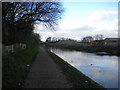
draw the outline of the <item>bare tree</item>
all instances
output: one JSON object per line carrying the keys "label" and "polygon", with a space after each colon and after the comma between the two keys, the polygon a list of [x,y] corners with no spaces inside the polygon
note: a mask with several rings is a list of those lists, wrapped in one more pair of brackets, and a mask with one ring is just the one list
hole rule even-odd
{"label": "bare tree", "polygon": [[94,39],[93,38],[92,36],[87,36],[83,38],[82,41],[83,42],[90,42]]}
{"label": "bare tree", "polygon": [[3,2],[2,8],[3,12],[3,20],[11,22],[9,23],[12,24],[16,25],[20,23],[26,22],[30,22],[26,24],[36,23],[40,22],[41,24],[41,22],[51,26],[51,25],[56,23],[57,20],[61,18],[61,14],[63,11],[63,9],[61,7],[61,3],[59,2]]}
{"label": "bare tree", "polygon": [[12,39],[11,43],[14,43],[15,40],[14,40],[17,35],[16,34],[17,30],[25,30],[32,31],[33,29],[34,28],[29,29],[27,28],[35,25],[33,24],[40,23],[41,23],[48,27],[51,27],[57,24],[57,22],[62,16],[63,9],[62,8],[62,4],[59,2],[2,2],[2,20],[4,25],[2,26],[5,26],[8,25],[9,29],[7,30],[3,27],[3,38],[5,34],[6,35],[7,35],[6,32],[11,36],[11,41]]}
{"label": "bare tree", "polygon": [[103,40],[103,35],[102,34],[99,34],[95,35],[95,40]]}

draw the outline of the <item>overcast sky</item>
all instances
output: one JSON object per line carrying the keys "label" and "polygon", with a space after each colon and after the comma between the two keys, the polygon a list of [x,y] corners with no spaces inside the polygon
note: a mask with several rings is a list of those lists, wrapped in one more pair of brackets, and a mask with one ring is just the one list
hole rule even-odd
{"label": "overcast sky", "polygon": [[69,38],[77,40],[81,40],[83,37],[88,36],[93,36],[93,37],[97,34],[101,34],[105,37],[117,37],[118,35],[118,2],[62,2],[65,9],[65,11],[62,19],[60,20],[59,25],[56,31],[45,30],[43,27],[42,29],[40,24],[36,24],[35,27],[35,32],[39,33],[43,41],[45,41],[47,37],[62,37]]}

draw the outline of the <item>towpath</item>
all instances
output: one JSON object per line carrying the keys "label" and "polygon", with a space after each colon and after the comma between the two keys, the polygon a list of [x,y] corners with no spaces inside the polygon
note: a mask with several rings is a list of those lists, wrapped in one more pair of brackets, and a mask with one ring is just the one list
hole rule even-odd
{"label": "towpath", "polygon": [[28,75],[25,81],[25,88],[72,88],[72,84],[68,81],[67,77],[65,76],[60,68],[52,59],[48,54],[42,46],[39,50],[39,51],[33,64],[32,65],[32,66]]}

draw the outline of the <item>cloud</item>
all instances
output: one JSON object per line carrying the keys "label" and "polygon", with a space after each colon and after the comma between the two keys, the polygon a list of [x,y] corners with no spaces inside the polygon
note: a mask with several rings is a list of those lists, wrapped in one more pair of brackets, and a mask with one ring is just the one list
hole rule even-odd
{"label": "cloud", "polygon": [[112,20],[117,17],[118,13],[118,11],[109,10],[107,11],[96,11],[92,12],[90,16],[87,18],[90,19],[91,21],[104,20],[110,20],[108,21]]}
{"label": "cloud", "polygon": [[117,21],[118,17],[117,17],[118,12],[116,11],[109,10],[107,11],[94,11],[90,13],[87,18],[83,20],[81,17],[81,20],[64,20],[59,23],[59,27],[57,31],[53,31],[47,30],[44,28],[43,28],[41,24],[39,24],[35,25],[35,31],[41,35],[42,39],[43,40],[45,41],[47,37],[61,37],[70,38],[78,40],[82,40],[80,39],[88,35],[89,35],[93,36],[97,34],[102,34],[106,37],[117,37],[118,35],[118,31],[117,33],[118,27],[118,19]]}
{"label": "cloud", "polygon": [[95,28],[96,27],[88,26],[83,26],[78,29],[77,30],[83,31],[90,30],[94,30]]}

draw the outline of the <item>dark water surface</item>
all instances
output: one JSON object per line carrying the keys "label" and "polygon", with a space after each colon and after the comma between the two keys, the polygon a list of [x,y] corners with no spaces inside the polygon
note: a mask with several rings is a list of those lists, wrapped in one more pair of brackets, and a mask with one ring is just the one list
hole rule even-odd
{"label": "dark water surface", "polygon": [[85,74],[85,75],[89,77],[93,80],[105,87],[108,88],[118,88],[118,57],[116,56],[100,56],[92,53],[88,53],[79,51],[73,51],[58,49],[54,48],[50,48],[50,50],[60,57],[65,60],[70,64],[76,68],[81,72]]}

